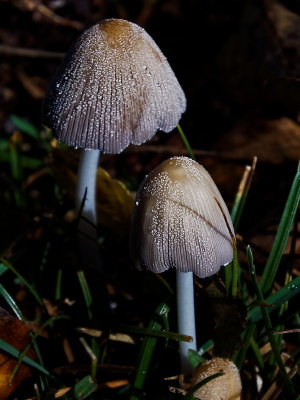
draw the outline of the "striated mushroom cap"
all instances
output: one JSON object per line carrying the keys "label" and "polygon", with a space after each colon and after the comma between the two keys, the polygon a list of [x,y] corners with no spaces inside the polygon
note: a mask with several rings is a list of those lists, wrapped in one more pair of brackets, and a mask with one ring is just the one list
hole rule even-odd
{"label": "striated mushroom cap", "polygon": [[151,37],[138,25],[122,19],[107,19],[91,27],[80,36],[68,52],[50,85],[44,102],[42,114],[43,123],[51,129],[60,141],[70,146],[92,149],[98,149],[105,153],[119,153],[131,143],[140,144],[151,138],[159,130],[168,132],[175,128],[186,107],[185,96],[167,60]]}
{"label": "striated mushroom cap", "polygon": [[138,269],[149,269],[154,272],[160,273],[170,268],[174,267],[184,272],[193,271],[199,278],[204,278],[214,274],[219,270],[220,266],[228,264],[233,259],[233,251],[232,240],[221,211],[215,199],[220,203],[232,232],[234,231],[228,210],[215,184],[207,171],[200,165],[188,157],[173,157],[163,162],[158,166],[145,178],[138,191],[132,217],[131,230],[131,250],[132,256]]}
{"label": "striated mushroom cap", "polygon": [[192,384],[193,387],[202,380],[220,372],[225,374],[210,381],[194,392],[192,396],[202,400],[239,400],[242,392],[242,387],[240,375],[237,367],[231,360],[223,358],[216,357],[204,362],[199,366],[197,367],[194,373],[194,378]]}

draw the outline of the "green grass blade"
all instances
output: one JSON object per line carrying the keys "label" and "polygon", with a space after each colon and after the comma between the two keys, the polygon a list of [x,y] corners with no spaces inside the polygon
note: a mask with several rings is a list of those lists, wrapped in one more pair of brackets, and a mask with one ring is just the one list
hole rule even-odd
{"label": "green grass blade", "polygon": [[253,261],[253,256],[249,245],[247,248],[247,255],[250,273],[252,280],[253,285],[256,295],[262,306],[260,306],[263,317],[263,319],[268,337],[270,342],[275,359],[280,370],[285,383],[287,389],[292,397],[292,398],[296,398],[296,393],[293,384],[288,375],[284,364],[282,360],[280,350],[277,345],[273,332],[271,321],[268,313],[266,309],[263,305],[265,302],[261,289],[258,284],[256,277],[256,272],[255,267]]}
{"label": "green grass blade", "polygon": [[[137,367],[135,373],[135,378],[133,384],[133,391],[138,392],[142,390],[151,361],[153,352],[157,342],[157,338],[151,337],[144,337],[141,347]],[[158,330],[162,329],[162,324],[166,325],[165,324],[165,318],[167,317],[169,310],[169,306],[165,303],[161,303],[157,308],[155,312],[154,317],[150,322],[147,329],[154,330]],[[140,398],[135,394],[131,395],[130,400],[137,400]]]}
{"label": "green grass blade", "polygon": [[[296,295],[300,294],[300,275],[280,289],[276,292],[267,298],[266,298],[265,302],[271,306],[266,308],[267,313],[271,313],[287,301]],[[260,321],[262,317],[261,307],[255,306],[248,312],[248,316],[247,318],[249,323],[256,323]]]}
{"label": "green grass blade", "polygon": [[[236,194],[233,206],[231,212],[231,218],[233,225],[235,231],[236,231],[247,199],[249,190],[251,185],[256,165],[257,160],[254,156],[252,166],[246,165],[245,169]],[[237,292],[238,270],[237,258],[235,261],[228,265],[225,269],[225,284],[227,295],[230,295],[230,287],[231,289],[231,295],[232,295],[234,298]]]}
{"label": "green grass blade", "polygon": [[201,356],[207,352],[208,350],[212,349],[214,345],[214,341],[211,339],[210,339],[204,343],[199,349],[198,352],[200,356]]}
{"label": "green grass blade", "polygon": [[92,307],[93,303],[92,295],[91,294],[87,281],[85,277],[84,271],[80,270],[76,272],[78,273],[77,274],[78,278],[82,291],[86,305],[87,309],[88,316],[90,320],[92,319],[93,315],[91,307]]}
{"label": "green grass blade", "polygon": [[246,166],[236,194],[233,206],[231,212],[231,216],[234,228],[236,230],[239,224],[240,220],[246,201],[256,167],[257,157],[254,156],[252,166]]}
{"label": "green grass blade", "polygon": [[43,302],[41,298],[35,289],[29,283],[13,266],[13,265],[3,258],[0,258],[0,261],[10,270],[20,279],[27,288],[29,291],[35,298],[39,304],[39,305],[43,306]]}
{"label": "green grass blade", "polygon": [[19,308],[12,297],[11,296],[3,286],[4,285],[0,284],[0,293],[15,313],[18,319],[19,319],[24,322],[25,321],[23,316]]}
{"label": "green grass blade", "polygon": [[39,131],[34,125],[27,121],[13,114],[10,117],[14,124],[15,124],[16,128],[25,133],[31,137],[35,139],[40,140],[40,135]]}
{"label": "green grass blade", "polygon": [[195,156],[189,143],[188,140],[179,124],[177,124],[177,128],[181,137],[182,140],[185,146],[188,151],[190,157],[194,160],[196,160]]}
{"label": "green grass blade", "polygon": [[212,380],[213,380],[225,374],[221,372],[212,375],[204,379],[198,383],[183,397],[182,396],[182,400],[197,400],[197,398],[193,396],[194,393],[203,386]]}
{"label": "green grass blade", "polygon": [[[101,322],[96,325],[102,329],[108,330],[112,332],[142,335],[143,336],[148,336],[156,338],[162,338],[168,340],[191,342],[193,337],[181,334],[176,332],[167,331],[168,327],[164,321],[164,330],[158,330],[150,329],[149,327],[145,328],[124,324],[109,322]],[[90,332],[89,328],[80,327],[76,329],[80,331],[80,332],[92,335]],[[102,336],[100,335],[101,330],[93,329],[92,332],[94,336],[98,337]]]}
{"label": "green grass blade", "polygon": [[[23,316],[21,311],[17,305],[14,300],[3,286],[4,285],[0,284],[0,293],[4,298],[10,306],[15,313],[18,318],[23,322],[26,323],[24,316]],[[35,340],[34,339],[33,346],[33,347],[37,355],[39,361],[43,369],[43,361],[40,353],[39,348]],[[43,385],[47,385],[46,384],[41,376],[41,381]],[[4,267],[7,269],[5,266]]]}
{"label": "green grass blade", "polygon": [[[22,353],[18,350],[2,339],[0,337],[0,346],[1,350],[2,350],[14,357],[18,359],[22,356]],[[23,362],[31,367],[35,368],[37,370],[43,374],[44,374],[48,376],[51,374],[46,369],[34,361],[30,358],[26,356],[23,356],[22,359]]]}
{"label": "green grass blade", "polygon": [[61,300],[62,295],[61,291],[62,279],[62,268],[59,268],[58,270],[56,283],[55,292],[55,300],[57,301]]}
{"label": "green grass blade", "polygon": [[247,353],[251,340],[251,339],[254,335],[256,329],[256,325],[255,324],[251,324],[246,327],[243,333],[242,338],[243,347],[234,355],[233,360],[235,363],[238,369],[240,370],[243,364],[246,357]]}
{"label": "green grass blade", "polygon": [[192,368],[197,368],[199,364],[200,364],[205,360],[197,351],[190,349],[188,351],[188,359],[191,364],[194,367]]}
{"label": "green grass blade", "polygon": [[250,344],[252,348],[253,352],[255,355],[257,361],[258,367],[259,367],[261,372],[264,371],[264,361],[258,345],[256,341],[253,336],[250,339]]}
{"label": "green grass blade", "polygon": [[96,390],[97,386],[92,377],[88,375],[83,378],[78,382],[74,385],[74,387],[64,395],[59,398],[59,399],[64,400],[81,400],[85,399],[89,396]]}
{"label": "green grass blade", "polygon": [[260,288],[263,294],[264,294],[270,290],[273,284],[280,262],[283,252],[287,242],[293,221],[299,204],[300,196],[300,163],[299,163],[297,172],[292,184],[291,188],[281,219],[274,242],[273,246],[266,265],[260,281]]}

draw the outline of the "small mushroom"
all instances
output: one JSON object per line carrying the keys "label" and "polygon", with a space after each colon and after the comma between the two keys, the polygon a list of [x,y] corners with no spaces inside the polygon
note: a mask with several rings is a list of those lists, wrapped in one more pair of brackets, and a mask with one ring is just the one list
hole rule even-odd
{"label": "small mushroom", "polygon": [[[207,171],[198,163],[187,157],[173,157],[163,162],[148,174],[141,185],[136,196],[136,201],[132,217],[131,232],[131,253],[137,268],[141,270],[148,269],[156,273],[160,273],[171,268],[177,268],[177,286],[178,326],[180,333],[194,336],[193,349],[196,350],[196,341],[194,311],[193,284],[193,273],[199,277],[204,278],[217,273],[221,266],[229,263],[233,257],[233,248],[231,234],[226,224],[225,217],[231,231],[234,231],[229,213],[218,189]],[[190,370],[187,354],[190,343],[180,342],[180,351],[182,368],[185,373]]]}
{"label": "small mushroom", "polygon": [[131,22],[120,19],[108,19],[102,21],[85,31],[72,46],[53,79],[47,92],[42,111],[43,123],[51,129],[58,140],[70,146],[87,150],[82,153],[79,167],[76,203],[77,211],[85,198],[81,217],[90,224],[81,222],[80,230],[86,234],[97,221],[95,199],[96,174],[100,153],[119,153],[130,144],[140,144],[151,138],[159,130],[168,132],[175,128],[186,107],[185,96],[167,60],[151,37],[142,28]]}
{"label": "small mushroom", "polygon": [[223,373],[223,375],[215,378],[202,386],[192,394],[196,399],[207,400],[239,400],[242,392],[242,385],[239,371],[235,364],[229,359],[215,357],[210,360],[205,361],[197,367],[194,373],[192,383],[192,387],[203,380],[217,373]]}

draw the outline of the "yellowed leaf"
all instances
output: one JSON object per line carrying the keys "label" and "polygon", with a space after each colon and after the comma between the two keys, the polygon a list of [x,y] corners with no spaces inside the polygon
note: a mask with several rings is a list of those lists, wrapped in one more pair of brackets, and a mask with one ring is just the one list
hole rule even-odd
{"label": "yellowed leaf", "polygon": [[[11,379],[14,370],[17,364],[18,360],[3,351],[0,351],[0,400],[5,400],[10,394],[14,392],[24,379],[28,378],[31,374],[30,367],[22,363],[13,378]],[[22,352],[31,341],[31,339],[29,335],[30,331],[26,324],[10,315],[4,310],[0,308],[0,337],[16,349]],[[31,358],[35,358],[35,353],[31,348],[25,355]]]}
{"label": "yellowed leaf", "polygon": [[[134,203],[134,198],[121,181],[114,179],[102,168],[98,166],[97,179],[97,201],[98,223],[104,227],[115,232],[121,232],[127,235],[129,228],[131,215]],[[50,160],[51,166],[56,176],[57,180],[61,182],[66,188],[73,201],[74,198],[77,179],[77,171],[78,159],[74,153],[65,149],[63,150],[55,146],[52,150],[52,159]]]}

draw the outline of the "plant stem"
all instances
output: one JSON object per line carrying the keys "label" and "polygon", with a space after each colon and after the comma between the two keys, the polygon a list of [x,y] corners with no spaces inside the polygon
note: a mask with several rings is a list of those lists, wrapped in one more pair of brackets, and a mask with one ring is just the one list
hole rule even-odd
{"label": "plant stem", "polygon": [[177,128],[181,137],[182,140],[184,144],[185,145],[190,157],[195,161],[196,159],[191,147],[182,129],[179,124],[177,124]]}
{"label": "plant stem", "polygon": [[78,226],[79,240],[79,248],[83,263],[100,269],[102,269],[99,251],[97,241],[97,232],[96,228],[97,224],[96,194],[97,180],[97,169],[100,157],[100,150],[83,150],[81,154],[78,171],[78,177],[75,202],[76,210],[80,217]]}
{"label": "plant stem", "polygon": [[194,300],[194,295],[193,272],[183,272],[176,270],[177,290],[177,304],[178,326],[178,330],[180,334],[184,334],[193,337],[193,343],[181,342],[179,344],[179,348],[181,365],[181,369],[182,373],[187,374],[191,373],[194,370],[188,358],[188,350],[191,349],[197,352],[196,333],[195,321]]}

